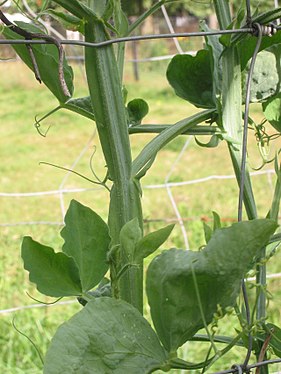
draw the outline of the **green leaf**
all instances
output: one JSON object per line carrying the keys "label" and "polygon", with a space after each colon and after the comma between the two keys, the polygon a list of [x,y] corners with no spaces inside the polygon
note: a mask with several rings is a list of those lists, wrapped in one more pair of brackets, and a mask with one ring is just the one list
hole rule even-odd
{"label": "green leaf", "polygon": [[149,107],[147,103],[142,99],[138,98],[133,100],[128,103],[127,108],[128,113],[129,117],[129,124],[133,126],[140,125],[143,118],[147,115],[149,111]]}
{"label": "green leaf", "polygon": [[97,214],[87,207],[74,200],[72,200],[65,217],[65,227],[61,230],[61,235],[65,242],[62,248],[63,252],[74,259],[77,264],[79,270],[82,287],[83,292],[90,290],[99,283],[104,276],[108,269],[107,254],[109,248],[110,238],[107,225]]}
{"label": "green leaf", "polygon": [[207,50],[200,50],[194,57],[189,55],[178,55],[172,58],[167,70],[167,78],[170,84],[174,89],[176,94],[180,97],[188,101],[198,107],[205,108],[215,108],[215,101],[213,95],[213,80],[211,68],[211,61],[210,52]]}
{"label": "green leaf", "polygon": [[142,235],[142,231],[139,226],[138,220],[139,219],[135,218],[134,219],[126,223],[122,228],[120,232],[120,242],[122,250],[123,250],[128,258],[128,261],[131,263],[133,260],[135,248],[137,243],[140,239]]}
{"label": "green leaf", "polygon": [[[250,102],[259,102],[267,99],[277,94],[280,90],[279,83],[281,75],[280,64],[280,55],[279,48],[271,47],[270,49],[262,51],[258,54],[255,65],[251,82],[250,97]],[[247,76],[249,68],[249,63],[245,70],[245,76]],[[246,88],[244,83],[244,98]]]}
{"label": "green leaf", "polygon": [[[219,40],[219,36],[215,35],[210,35],[205,38],[207,46],[210,52],[210,60],[213,79],[213,91],[215,96],[220,94],[221,92],[222,78],[222,63],[221,56],[223,51],[223,47]],[[206,24],[205,22],[201,22],[199,26],[203,29],[202,30],[207,32],[212,31]]]}
{"label": "green leaf", "polygon": [[51,248],[43,245],[35,241],[30,237],[24,237],[22,244],[21,255],[24,262],[24,267],[29,273],[29,277],[30,281],[36,284],[38,290],[45,295],[53,297],[72,296],[82,295],[82,288],[79,275],[79,271],[75,262],[72,258],[61,252],[57,253]]}
{"label": "green leaf", "polygon": [[221,136],[219,136],[215,134],[216,135],[212,135],[211,140],[210,138],[209,142],[205,143],[200,142],[195,136],[195,139],[196,143],[200,146],[204,148],[213,148],[217,147],[219,143],[221,140]]}
{"label": "green leaf", "polygon": [[101,19],[108,20],[111,16],[113,12],[113,1],[111,0],[100,0],[98,1],[92,1],[91,4],[91,9],[96,16]]}
{"label": "green leaf", "polygon": [[204,222],[203,223],[203,227],[205,240],[206,244],[209,242],[213,234],[213,231],[211,227]]}
{"label": "green leaf", "polygon": [[281,94],[277,94],[279,95],[274,96],[262,104],[263,112],[265,116],[268,121],[277,131],[281,133]]}
{"label": "green leaf", "polygon": [[121,7],[121,3],[116,1],[113,3],[114,7],[114,11],[113,15],[114,19],[114,25],[117,31],[119,36],[124,36],[128,34],[129,24],[128,19],[126,15],[123,11]]}
{"label": "green leaf", "polygon": [[[44,44],[42,45],[33,45],[32,48],[39,70],[41,78],[43,82],[59,101],[61,103],[66,102],[70,97],[65,96],[63,92],[60,84],[58,72],[59,58],[57,47],[50,44]],[[26,46],[22,45],[14,45],[13,47],[16,52],[28,67],[33,71],[33,65]],[[67,63],[66,58],[64,61],[64,75],[67,86],[71,94],[73,93],[73,72],[71,67]],[[29,32],[42,33],[42,30],[33,25],[22,22],[17,22],[18,26]],[[6,26],[3,31],[3,35],[8,39],[23,39]]]}
{"label": "green leaf", "polygon": [[83,116],[92,120],[96,120],[93,111],[92,104],[90,96],[86,97],[78,98],[69,100],[64,104],[60,107],[67,109],[71,111],[79,114]]}
{"label": "green leaf", "polygon": [[149,324],[135,308],[121,300],[103,297],[90,302],[77,314],[59,328],[53,338],[45,359],[44,374],[77,373],[113,373],[118,374],[131,373],[138,374],[149,373],[159,368],[164,367],[167,356],[156,335]]}
{"label": "green leaf", "polygon": [[141,239],[138,242],[135,249],[134,259],[136,262],[140,262],[145,258],[153,253],[167,240],[173,229],[175,225],[173,224],[172,224],[165,227],[154,232],[152,232],[145,236]]}
{"label": "green leaf", "polygon": [[237,223],[230,227],[216,230],[211,239],[203,250],[199,252],[188,251],[173,249],[164,252],[153,260],[148,269],[146,288],[153,322],[159,337],[165,348],[171,352],[175,352],[180,346],[193,337],[196,332],[211,322],[219,304],[224,313],[226,307],[234,305],[240,290],[241,280],[252,265],[254,258],[267,243],[277,226],[274,221],[263,219]]}
{"label": "green leaf", "polygon": [[[248,62],[252,57],[256,46],[256,41],[257,43],[256,37],[250,36],[249,35],[241,41],[237,46],[239,52],[241,63],[241,70],[243,71],[245,68]],[[279,45],[281,42],[281,30],[274,35],[270,37],[271,36],[263,36],[261,44],[259,51],[260,52],[274,45]]]}
{"label": "green leaf", "polygon": [[66,0],[52,0],[52,2],[57,4],[64,8],[66,10],[73,15],[81,19],[86,19],[89,17],[93,16],[91,9],[90,9],[84,4],[76,0],[70,0],[72,1]]}
{"label": "green leaf", "polygon": [[260,334],[256,337],[259,341],[264,342],[270,335],[269,345],[273,350],[276,356],[281,358],[281,329],[277,326],[271,323],[267,323],[264,327],[266,333]]}
{"label": "green leaf", "polygon": [[276,356],[277,356],[281,358],[281,329],[277,326],[271,323],[267,323],[266,326],[266,328],[268,331],[269,329],[272,334],[272,336],[269,342],[269,344],[272,348]]}
{"label": "green leaf", "polygon": [[52,9],[48,9],[47,13],[53,18],[62,24],[65,28],[69,30],[78,31],[84,33],[83,22],[80,18],[75,16],[68,13],[60,12]]}
{"label": "green leaf", "polygon": [[209,242],[213,234],[216,230],[221,228],[221,224],[220,217],[217,213],[213,211],[212,213],[213,215],[213,228],[212,228],[204,222],[203,223],[204,234],[205,238],[206,244]]}
{"label": "green leaf", "polygon": [[159,151],[167,144],[179,135],[188,130],[196,126],[196,125],[213,117],[215,110],[210,109],[196,114],[190,117],[184,119],[167,128],[149,142],[143,149],[133,162],[132,173],[133,178],[139,175],[143,176],[152,165]]}
{"label": "green leaf", "polygon": [[219,214],[214,211],[212,212],[213,216],[213,231],[214,231],[221,228],[221,220]]}
{"label": "green leaf", "polygon": [[276,176],[276,182],[272,201],[270,210],[269,211],[266,218],[274,219],[278,224],[281,195],[281,162],[279,166],[278,161],[278,155],[276,155],[274,164],[275,168]]}

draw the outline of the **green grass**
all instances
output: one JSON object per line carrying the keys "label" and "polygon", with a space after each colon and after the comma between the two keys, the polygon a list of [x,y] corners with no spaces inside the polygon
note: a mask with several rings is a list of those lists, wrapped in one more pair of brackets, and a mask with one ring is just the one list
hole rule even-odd
{"label": "green grass", "polygon": [[[0,63],[1,84],[0,89],[0,111],[1,115],[0,132],[0,192],[29,192],[57,190],[65,177],[65,172],[39,163],[44,161],[70,168],[95,131],[93,123],[69,112],[61,111],[44,121],[41,126],[43,133],[51,125],[47,137],[39,136],[33,125],[35,115],[42,116],[57,105],[55,99],[41,86],[36,83],[32,75],[21,63]],[[80,308],[78,304],[36,309],[31,309],[0,315],[0,372],[7,374],[36,374],[41,372],[42,364],[35,349],[27,338],[17,332],[12,324],[13,320],[16,327],[30,338],[44,355],[50,340],[58,325]],[[0,271],[1,277],[0,310],[37,303],[27,296],[26,292],[43,301],[54,301],[40,295],[28,280],[28,275],[23,269],[20,257],[20,244],[23,236],[28,235],[58,250],[62,242],[59,236],[60,226],[40,225],[0,226]],[[200,184],[172,188],[177,206],[185,221],[191,247],[196,249],[204,244],[202,220],[211,220],[213,210],[221,215],[226,226],[237,218],[237,201],[238,189],[234,179],[223,181],[216,180]],[[150,111],[145,123],[173,123],[197,111],[182,100],[175,96],[165,79],[165,62],[151,68],[147,65],[140,65],[140,83],[134,82],[129,64],[125,72],[125,80],[130,99],[140,97],[148,101]],[[219,175],[232,174],[232,168],[225,143],[214,149],[199,148],[192,140],[181,160],[175,167],[169,181],[176,182],[190,180],[215,174]],[[54,196],[15,198],[1,197],[0,223],[14,223],[32,221],[43,221],[62,222],[59,196]],[[144,187],[143,192],[144,216],[147,221],[145,231],[161,227],[176,217],[165,189],[148,189]],[[181,137],[170,144],[160,153],[153,167],[143,181],[143,185],[163,184],[187,137]],[[90,178],[94,178],[89,167],[90,158],[93,154],[92,167],[101,179],[105,174],[105,166],[97,136],[95,136],[90,147],[79,161],[75,169]],[[82,193],[64,194],[65,207],[73,197],[90,206],[105,218],[107,213],[108,193],[100,188]],[[264,217],[270,206],[273,191],[264,175],[253,179],[260,217]],[[269,307],[270,321],[280,323],[280,280],[270,280],[268,290],[274,295]],[[191,361],[204,359],[208,349],[208,344],[190,342],[183,349],[184,357]],[[215,365],[210,372],[221,369],[227,369],[232,363],[243,361],[244,353],[236,347],[221,363]],[[95,188],[90,183],[74,175],[69,175],[64,188]],[[133,156],[137,154],[152,135],[135,135],[131,137]],[[165,247],[183,247],[184,241],[178,224]],[[77,96],[87,95],[84,77],[79,68],[75,67]],[[218,333],[234,334],[235,318],[222,319]],[[250,165],[259,165],[260,157],[256,150],[255,140],[251,133],[249,148]],[[277,272],[280,268],[280,257],[278,253],[268,264],[268,271]],[[252,114],[256,121],[262,117],[256,106]],[[278,147],[277,140],[273,145],[272,154]]]}

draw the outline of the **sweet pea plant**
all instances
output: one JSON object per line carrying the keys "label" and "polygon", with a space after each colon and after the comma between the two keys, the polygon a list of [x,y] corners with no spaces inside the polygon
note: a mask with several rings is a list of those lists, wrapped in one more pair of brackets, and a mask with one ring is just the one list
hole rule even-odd
{"label": "sweet pea plant", "polygon": [[[140,125],[148,110],[145,100],[135,99],[126,104],[126,95],[122,82],[125,45],[122,41],[113,45],[111,38],[127,37],[149,16],[169,1],[161,0],[130,25],[119,0],[55,0],[43,2],[42,11],[48,11],[48,4],[58,5],[60,10],[49,10],[50,14],[65,25],[80,31],[85,37],[85,64],[89,93],[89,97],[73,98],[73,72],[64,57],[61,45],[48,36],[37,26],[19,22],[15,26],[3,18],[6,24],[2,34],[8,39],[43,39],[49,43],[32,45],[14,45],[16,52],[59,101],[59,109],[69,110],[95,121],[107,168],[106,180],[98,182],[110,191],[110,200],[107,222],[89,208],[73,200],[65,216],[65,225],[61,232],[64,242],[61,253],[26,236],[22,244],[22,257],[30,278],[40,292],[51,297],[76,296],[83,306],[79,312],[59,327],[51,342],[44,361],[44,374],[69,373],[148,373],[155,371],[206,369],[237,344],[244,345],[258,356],[264,347],[271,346],[276,356],[281,357],[281,331],[278,327],[266,322],[266,292],[258,290],[255,308],[257,314],[252,319],[246,318],[244,309],[237,301],[245,274],[252,268],[256,267],[258,283],[265,285],[265,260],[273,255],[272,245],[280,242],[277,226],[281,192],[281,173],[277,156],[275,162],[277,178],[273,201],[266,218],[259,219],[248,171],[243,169],[243,118],[248,117],[242,108],[243,101],[260,102],[266,119],[279,134],[281,130],[280,103],[280,53],[281,31],[271,37],[259,35],[261,25],[266,25],[281,16],[281,8],[261,14],[256,11],[251,19],[245,5],[241,7],[236,17],[232,19],[228,0],[213,0],[220,28],[224,30],[236,28],[257,30],[259,37],[248,33],[214,35],[205,23],[200,24],[205,33],[205,47],[194,56],[180,55],[174,57],[168,67],[167,77],[176,94],[202,110],[196,114],[171,125],[156,126]],[[176,137],[186,133],[211,135],[211,141],[203,146],[214,147],[221,141],[226,141],[239,185],[243,184],[242,196],[249,221],[239,221],[228,228],[221,228],[218,215],[214,216],[214,227],[204,226],[206,245],[201,251],[189,251],[172,248],[153,258],[148,266],[145,288],[154,329],[143,315],[143,260],[161,247],[173,229],[173,224],[144,236],[141,200],[141,179],[148,172],[160,150]],[[233,306],[242,326],[235,337],[217,337],[210,332],[209,326],[217,315],[224,316]],[[178,357],[178,349],[189,340],[210,341],[210,353],[204,362],[188,362]],[[129,133],[146,132],[158,133],[133,160],[131,154]],[[250,125],[259,137],[261,146],[267,142],[264,126],[249,119]],[[251,85],[245,83],[257,42],[260,43]],[[217,350],[215,341],[225,343],[225,348]],[[206,335],[196,333],[205,328]]]}

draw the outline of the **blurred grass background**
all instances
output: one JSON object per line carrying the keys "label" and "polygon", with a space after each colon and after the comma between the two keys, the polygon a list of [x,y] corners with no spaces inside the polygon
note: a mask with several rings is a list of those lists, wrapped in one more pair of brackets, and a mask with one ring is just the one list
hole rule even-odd
{"label": "blurred grass background", "polygon": [[[70,168],[95,131],[95,125],[90,121],[65,111],[58,112],[41,123],[40,132],[49,130],[46,137],[40,136],[34,126],[35,116],[42,116],[57,105],[56,101],[46,89],[35,81],[32,74],[19,62],[2,62],[0,66],[1,81],[0,90],[0,192],[15,193],[57,190],[65,177],[65,172],[39,163],[43,161]],[[23,269],[20,253],[21,240],[25,234],[59,250],[62,241],[59,235],[60,225],[15,225],[20,222],[37,221],[62,222],[59,195],[40,197],[0,197],[0,224],[11,224],[0,226],[0,310],[36,303],[27,294],[43,301],[53,301],[40,295],[28,280],[28,275]],[[28,339],[19,333],[13,326],[13,322],[21,332],[29,337],[44,355],[49,342],[57,327],[81,308],[78,304],[30,309],[0,315],[0,372],[7,374],[36,374],[42,372],[42,364],[36,351]],[[196,249],[204,244],[202,220],[211,220],[212,211],[216,211],[224,220],[226,226],[237,218],[238,187],[234,179],[223,181],[215,180],[204,183],[173,188],[174,197],[181,215],[186,219],[185,224],[191,248]],[[175,96],[165,78],[166,62],[139,64],[140,82],[134,82],[131,63],[127,64],[125,72],[125,83],[131,99],[140,97],[146,100],[150,107],[150,112],[144,123],[174,123],[198,110]],[[188,138],[183,136],[168,145],[160,152],[154,165],[143,181],[144,188],[143,205],[146,231],[161,228],[176,217],[165,189],[146,189],[145,185],[162,184]],[[227,175],[233,173],[226,146],[223,142],[215,149],[200,148],[192,138],[179,163],[175,166],[168,181],[175,182],[186,181],[213,175]],[[68,178],[64,187],[94,189],[83,193],[64,194],[65,207],[72,197],[89,206],[106,219],[108,193],[72,174]],[[92,156],[92,168],[101,179],[105,173],[105,166],[97,136],[94,136],[90,146],[76,166],[76,171],[93,178],[89,165]],[[253,184],[260,218],[264,217],[270,207],[275,177],[269,181],[267,175],[253,177]],[[281,279],[269,280],[268,289],[273,296],[269,303],[269,321],[280,324]],[[208,344],[189,342],[182,348],[183,356],[189,361],[203,361],[208,351]],[[233,363],[244,361],[244,351],[236,347],[222,361],[211,368],[210,372],[229,368]],[[87,95],[84,73],[79,65],[74,65],[76,85],[75,97]],[[261,158],[257,150],[254,134],[250,133],[249,148],[249,162],[252,167],[260,166]],[[234,335],[237,323],[234,317],[225,317],[220,324],[218,333]],[[133,156],[137,154],[153,135],[132,135],[131,139]],[[178,224],[165,247],[183,247],[185,243]],[[278,272],[281,264],[279,253],[268,264],[268,272]],[[258,122],[263,116],[256,105],[250,113]],[[280,139],[272,143],[272,156],[280,146]],[[272,373],[279,369],[276,364],[270,368]],[[207,142],[208,138],[201,137],[201,141]],[[265,168],[274,168],[272,164]],[[249,297],[255,294],[252,290]]]}

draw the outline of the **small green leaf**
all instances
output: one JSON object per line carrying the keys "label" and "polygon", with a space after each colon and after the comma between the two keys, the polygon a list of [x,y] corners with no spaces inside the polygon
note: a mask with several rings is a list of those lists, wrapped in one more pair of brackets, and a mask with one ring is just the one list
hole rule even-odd
{"label": "small green leaf", "polygon": [[145,258],[153,253],[167,240],[173,229],[175,225],[173,224],[172,224],[149,234],[145,236],[140,240],[138,242],[135,249],[134,259],[136,262],[140,262]]}
{"label": "small green leaf", "polygon": [[167,70],[167,78],[170,84],[174,89],[176,94],[180,97],[188,101],[198,107],[205,108],[215,108],[215,101],[213,95],[213,80],[211,68],[211,61],[210,52],[207,50],[200,50],[194,57],[189,55],[178,55],[172,58]]}
{"label": "small green leaf", "polygon": [[138,220],[139,219],[135,218],[134,219],[126,223],[122,228],[120,232],[120,239],[121,249],[123,250],[127,257],[129,262],[132,262],[135,249],[137,243],[140,239],[142,235],[142,232],[139,226]]}
{"label": "small green leaf", "polygon": [[267,323],[264,327],[265,333],[260,334],[256,337],[259,341],[264,342],[270,335],[269,345],[273,350],[275,355],[281,358],[281,329],[277,326],[271,323]]}
{"label": "small green leaf", "polygon": [[228,228],[217,229],[205,248],[199,252],[187,251],[175,249],[164,252],[153,260],[148,268],[146,288],[153,322],[159,337],[165,348],[170,352],[175,352],[180,346],[193,337],[196,332],[212,321],[214,315],[219,304],[224,313],[226,307],[234,305],[240,290],[241,280],[246,272],[253,266],[253,259],[268,242],[270,237],[274,232],[277,226],[274,221],[265,219],[237,223]]}
{"label": "small green leaf", "polygon": [[200,142],[195,136],[195,139],[196,143],[200,146],[206,148],[213,148],[217,147],[220,141],[221,141],[221,137],[215,134],[216,135],[212,135],[211,140],[210,138],[209,142],[205,143]]}
{"label": "small green leaf", "polygon": [[214,231],[221,228],[221,220],[219,214],[214,211],[212,212],[213,216],[213,231]]}
{"label": "small green leaf", "polygon": [[117,31],[119,36],[124,36],[128,34],[129,24],[128,19],[126,15],[123,11],[121,5],[121,3],[116,1],[113,3],[114,9],[114,14],[113,12],[114,21],[114,25]]}
{"label": "small green leaf", "polygon": [[24,237],[22,244],[22,250],[21,254],[24,262],[24,267],[29,273],[30,281],[36,284],[38,290],[45,295],[53,297],[72,296],[82,295],[82,288],[79,275],[79,271],[75,262],[72,258],[61,252],[57,253],[51,248],[43,245],[35,241],[30,237]]}
{"label": "small green leaf", "polygon": [[279,165],[278,156],[279,155],[276,155],[274,164],[276,176],[276,182],[273,196],[271,206],[266,218],[274,219],[278,224],[279,216],[279,212],[281,197],[281,161]]}
{"label": "small green leaf", "polygon": [[262,104],[263,112],[266,118],[271,125],[280,133],[281,133],[281,94],[277,94],[279,95],[274,96]]}
{"label": "small green leaf", "polygon": [[69,30],[78,31],[83,33],[83,21],[79,18],[75,16],[68,13],[60,12],[52,9],[48,9],[47,13],[53,18],[62,24],[65,28]]}
{"label": "small green leaf", "polygon": [[93,16],[91,9],[89,8],[84,4],[76,0],[70,0],[72,1],[66,0],[53,0],[51,1],[59,5],[69,12],[71,14],[81,19],[86,19],[89,17]]}
{"label": "small green leaf", "polygon": [[69,100],[64,104],[60,107],[67,109],[71,111],[79,114],[83,116],[92,120],[96,120],[94,115],[90,95],[86,97],[78,98]]}
{"label": "small green leaf", "polygon": [[[32,48],[39,70],[41,78],[44,83],[60,102],[63,103],[67,101],[70,97],[65,96],[63,92],[60,84],[58,72],[59,58],[57,47],[50,44],[44,44],[42,45],[33,45]],[[33,65],[26,46],[22,45],[14,45],[13,47],[19,56],[30,69],[33,70]],[[67,86],[71,94],[73,93],[73,72],[71,67],[67,63],[66,58],[64,61],[64,75]],[[29,32],[42,33],[42,30],[33,25],[22,22],[17,22],[18,26]],[[9,28],[5,27],[3,31],[4,36],[9,39],[18,39],[22,37],[15,33]]]}
{"label": "small green leaf", "polygon": [[147,103],[142,99],[138,98],[133,100],[128,103],[127,107],[129,118],[129,124],[133,126],[140,125],[143,118],[147,115],[149,111],[149,107]]}
{"label": "small green leaf", "polygon": [[203,223],[204,234],[206,245],[209,242],[213,234],[213,231],[211,227],[204,222]]}
{"label": "small green leaf", "polygon": [[74,200],[72,200],[65,217],[65,227],[61,230],[61,235],[65,242],[62,248],[63,252],[74,259],[77,264],[80,274],[83,292],[85,292],[91,289],[99,283],[104,276],[108,269],[107,254],[109,248],[110,238],[107,225],[97,214],[87,207]]}
{"label": "small green leaf", "polygon": [[215,110],[214,109],[210,109],[181,120],[173,125],[168,127],[159,134],[154,138],[144,147],[140,153],[133,162],[132,169],[132,178],[138,177],[139,178],[144,175],[152,165],[159,151],[167,144],[174,139],[179,135],[195,126],[200,123],[207,120],[212,118],[214,114]]}
{"label": "small green leaf", "polygon": [[95,15],[99,18],[104,20],[108,20],[111,16],[113,12],[113,1],[111,0],[98,0],[100,1],[95,1],[91,3],[91,9]]}
{"label": "small green leaf", "polygon": [[281,359],[281,329],[277,326],[273,324],[269,323],[267,323],[266,326],[267,330],[269,330],[272,334],[272,336],[269,342],[269,344],[272,348],[276,356],[280,357]]}
{"label": "small green leaf", "polygon": [[149,324],[135,308],[123,301],[110,298],[102,297],[89,302],[84,308],[67,322],[60,326],[53,338],[45,359],[43,374],[56,374],[65,373],[69,374],[80,373],[114,373],[119,374],[130,373],[139,374],[148,373],[166,366],[167,356],[155,333]]}

